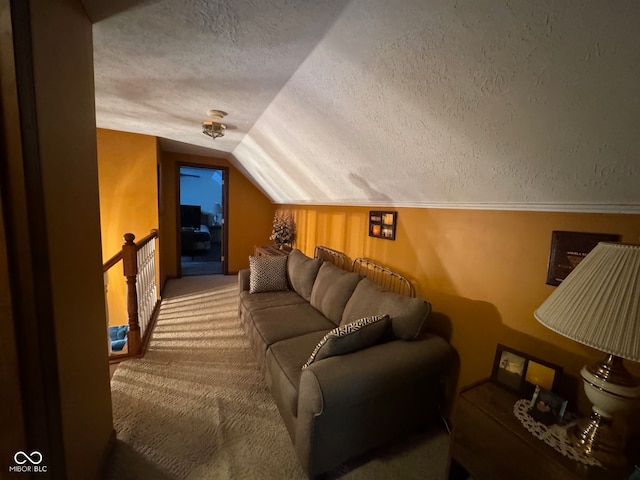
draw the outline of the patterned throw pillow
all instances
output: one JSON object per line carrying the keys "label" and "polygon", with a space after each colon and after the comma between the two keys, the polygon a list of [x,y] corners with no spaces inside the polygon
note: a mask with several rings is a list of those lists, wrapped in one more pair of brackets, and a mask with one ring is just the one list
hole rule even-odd
{"label": "patterned throw pillow", "polygon": [[389,315],[376,315],[363,318],[336,328],[327,333],[317,345],[309,358],[301,369],[306,369],[314,362],[328,357],[350,353],[372,346],[382,337],[389,323]]}
{"label": "patterned throw pillow", "polygon": [[287,262],[287,256],[249,256],[250,270],[250,294],[254,293],[280,291],[284,291],[288,290],[287,273],[286,274]]}

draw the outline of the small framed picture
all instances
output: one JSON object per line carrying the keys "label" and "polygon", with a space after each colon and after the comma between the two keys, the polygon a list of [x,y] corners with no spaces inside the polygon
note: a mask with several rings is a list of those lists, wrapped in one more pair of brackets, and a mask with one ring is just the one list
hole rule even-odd
{"label": "small framed picture", "polygon": [[538,386],[536,387],[530,403],[529,414],[537,421],[546,425],[551,425],[557,423],[562,423],[565,413],[568,401],[552,392]]}
{"label": "small framed picture", "polygon": [[511,349],[503,345],[498,344],[494,361],[492,376],[493,381],[512,390],[519,392],[521,391],[525,373],[526,361],[526,357],[520,352]]}
{"label": "small framed picture", "polygon": [[548,268],[546,284],[556,286],[560,284],[593,248],[600,242],[616,242],[620,241],[620,235],[616,234],[578,232],[566,231],[553,231],[551,241],[550,255],[548,263]]}
{"label": "small framed picture", "polygon": [[537,386],[552,391],[562,372],[561,367],[513,349],[498,343],[496,350],[491,378],[493,382],[517,392],[526,397],[530,398]]}
{"label": "small framed picture", "polygon": [[369,211],[369,236],[391,240],[395,240],[396,232],[396,228],[397,212],[393,211]]}

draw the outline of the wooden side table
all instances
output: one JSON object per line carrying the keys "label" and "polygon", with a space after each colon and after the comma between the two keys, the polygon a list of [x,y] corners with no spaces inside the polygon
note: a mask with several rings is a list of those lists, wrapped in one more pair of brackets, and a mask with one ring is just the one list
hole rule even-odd
{"label": "wooden side table", "polygon": [[284,246],[280,249],[275,245],[264,245],[260,246],[254,246],[254,256],[285,256],[289,254],[293,249],[289,246]]}
{"label": "wooden side table", "polygon": [[513,414],[513,406],[519,398],[516,394],[490,382],[486,381],[462,391],[455,410],[453,440],[451,451],[452,463],[451,478],[457,478],[454,473],[462,467],[474,480],[494,480],[507,479],[530,480],[625,480],[633,470],[631,462],[621,468],[607,469],[587,466],[566,457],[531,434]]}

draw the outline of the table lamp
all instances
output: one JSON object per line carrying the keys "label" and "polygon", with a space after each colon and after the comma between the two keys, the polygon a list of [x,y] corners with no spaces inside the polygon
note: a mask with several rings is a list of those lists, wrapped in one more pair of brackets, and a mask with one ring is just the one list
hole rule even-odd
{"label": "table lamp", "polygon": [[588,455],[598,459],[606,466],[620,463],[624,458],[625,437],[612,426],[614,417],[629,410],[640,395],[640,387],[637,381],[624,367],[622,358],[640,362],[640,245],[631,245],[601,242],[586,256],[534,313],[536,319],[555,332],[606,353],[607,357],[603,361],[582,367],[581,371],[586,395],[593,405],[590,418],[577,424],[569,434],[574,440],[574,445]]}

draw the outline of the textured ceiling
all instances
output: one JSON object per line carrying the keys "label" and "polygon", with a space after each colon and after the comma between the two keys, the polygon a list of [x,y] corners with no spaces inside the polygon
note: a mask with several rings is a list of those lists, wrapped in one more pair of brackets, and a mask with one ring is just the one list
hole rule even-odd
{"label": "textured ceiling", "polygon": [[[613,8],[600,1],[469,0],[454,2],[442,0],[227,1],[169,0],[142,2],[119,0],[108,11],[96,0],[84,0],[88,13],[95,21],[94,32],[97,126],[158,136],[164,149],[227,157],[241,169],[276,203],[396,205],[547,210],[640,212],[640,89],[640,29],[640,4],[628,0]],[[200,133],[200,124],[211,107],[229,112],[227,135],[214,141]]]}
{"label": "textured ceiling", "polygon": [[[143,2],[94,24],[94,58],[97,122],[99,127],[158,136],[175,149],[193,151],[183,144],[210,148],[209,153],[223,155],[233,150],[322,37],[339,12],[344,1],[301,2],[296,0],[262,1],[161,0]],[[226,118],[228,129],[224,137],[214,141],[201,133],[201,122],[206,119],[208,109],[219,109],[230,113]]]}

